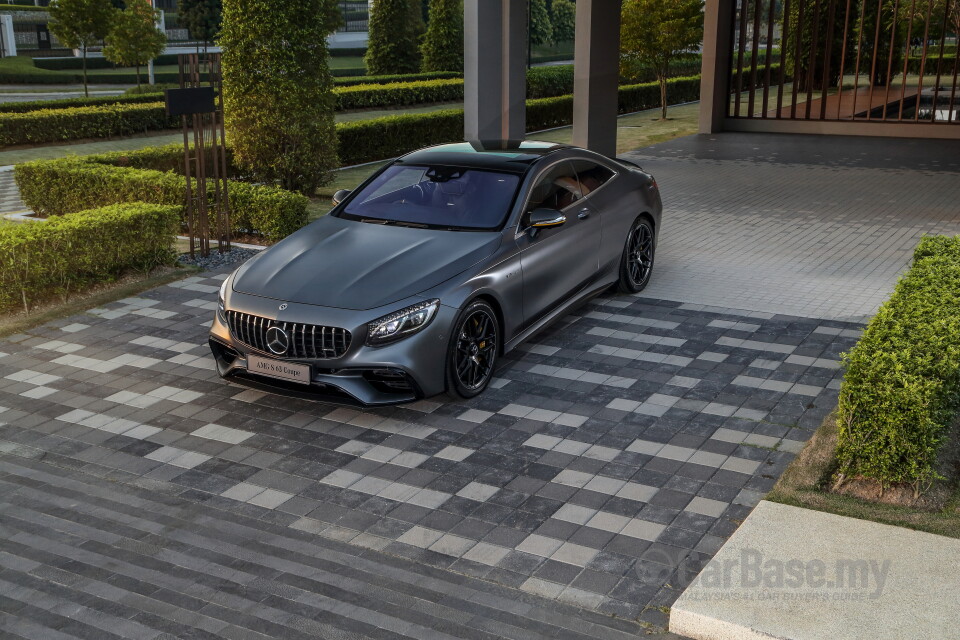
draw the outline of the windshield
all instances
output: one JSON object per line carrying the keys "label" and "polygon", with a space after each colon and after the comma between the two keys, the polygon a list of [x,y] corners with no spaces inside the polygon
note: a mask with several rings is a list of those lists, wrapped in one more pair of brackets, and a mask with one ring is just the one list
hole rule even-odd
{"label": "windshield", "polygon": [[344,213],[351,217],[366,221],[450,229],[496,229],[501,226],[508,212],[519,182],[518,175],[477,169],[445,166],[392,165],[352,198]]}

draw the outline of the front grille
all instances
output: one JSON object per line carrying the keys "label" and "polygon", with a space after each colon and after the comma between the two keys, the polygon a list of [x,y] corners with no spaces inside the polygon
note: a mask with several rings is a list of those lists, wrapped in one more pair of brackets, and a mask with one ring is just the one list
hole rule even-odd
{"label": "front grille", "polygon": [[[235,311],[227,311],[228,320],[232,335],[241,342],[259,351],[283,357],[296,358],[328,359],[342,357],[350,347],[351,335],[347,329],[300,323],[283,322]],[[287,350],[282,353],[276,353],[268,347],[267,332],[273,327],[281,328],[287,337]]]}

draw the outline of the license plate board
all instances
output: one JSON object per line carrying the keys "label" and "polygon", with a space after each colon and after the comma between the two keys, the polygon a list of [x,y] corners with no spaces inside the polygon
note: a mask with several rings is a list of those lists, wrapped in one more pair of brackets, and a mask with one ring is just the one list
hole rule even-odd
{"label": "license plate board", "polygon": [[247,372],[309,385],[312,377],[310,364],[291,363],[249,354],[247,358]]}

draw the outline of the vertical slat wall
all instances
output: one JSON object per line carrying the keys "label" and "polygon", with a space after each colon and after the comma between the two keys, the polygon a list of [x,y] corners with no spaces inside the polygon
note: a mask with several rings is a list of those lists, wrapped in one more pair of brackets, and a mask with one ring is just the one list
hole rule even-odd
{"label": "vertical slat wall", "polygon": [[960,124],[960,92],[958,88],[958,32],[960,28],[960,0],[737,0],[733,21],[732,73],[729,84],[728,118],[898,122],[937,126]]}

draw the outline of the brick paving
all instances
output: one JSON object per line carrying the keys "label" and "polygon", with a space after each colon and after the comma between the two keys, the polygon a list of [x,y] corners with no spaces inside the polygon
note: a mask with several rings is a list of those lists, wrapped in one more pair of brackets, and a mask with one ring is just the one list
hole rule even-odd
{"label": "brick paving", "polygon": [[624,154],[654,174],[664,195],[664,220],[657,260],[657,274],[646,291],[649,296],[691,303],[855,321],[871,316],[890,292],[898,274],[908,265],[914,246],[924,233],[960,234],[960,165],[954,140],[902,140],[730,133],[711,136],[691,136]]}
{"label": "brick paving", "polygon": [[[661,626],[666,622],[663,611],[762,496],[833,404],[838,380],[837,356],[857,338],[856,325],[760,313],[740,314],[683,309],[681,304],[644,299],[597,299],[509,357],[488,393],[463,404],[433,398],[402,407],[362,410],[272,396],[223,383],[216,377],[203,340],[222,274],[208,272],[8,339],[0,361],[0,451],[172,494],[216,520],[241,517],[485,581],[557,603]],[[117,523],[104,521],[63,542],[84,550],[85,540],[115,539]],[[15,518],[30,499],[18,491],[5,497],[4,514]],[[142,554],[149,559],[166,553],[161,545]],[[20,479],[6,462],[2,470]]]}
{"label": "brick paving", "polygon": [[11,213],[18,213],[28,210],[20,198],[19,191],[14,180],[14,174],[12,170],[0,170],[0,214]]}
{"label": "brick paving", "polygon": [[[226,273],[209,272],[0,341],[0,611],[0,629],[11,637],[182,638],[344,637],[619,638],[665,629],[668,607],[760,499],[836,402],[839,354],[854,344],[861,325],[843,320],[866,310],[869,300],[830,307],[810,297],[783,302],[772,279],[713,281],[720,292],[695,284],[712,271],[671,242],[713,222],[711,213],[674,212],[665,227],[654,291],[645,296],[598,298],[508,356],[489,390],[468,403],[433,398],[401,407],[361,410],[268,395],[219,381],[204,343],[217,289]],[[915,243],[916,217],[903,221],[896,251],[882,244],[875,258],[886,278],[871,296],[891,288],[900,258]],[[649,164],[663,184],[684,177],[652,166],[686,150],[681,140],[677,147],[657,146]],[[713,235],[717,263],[738,259],[725,235]],[[775,273],[774,257],[760,247],[755,268]],[[777,307],[806,301],[808,313],[782,314]],[[837,286],[858,277],[852,262]],[[709,174],[691,161],[691,176]],[[758,171],[779,165],[756,159]],[[688,271],[670,265],[689,258]]]}

